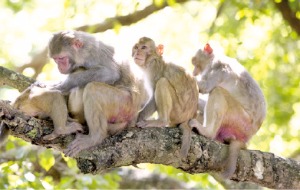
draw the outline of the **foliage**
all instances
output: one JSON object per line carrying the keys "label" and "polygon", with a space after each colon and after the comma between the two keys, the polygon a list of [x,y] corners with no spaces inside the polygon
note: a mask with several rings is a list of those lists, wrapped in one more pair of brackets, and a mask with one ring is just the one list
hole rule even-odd
{"label": "foliage", "polygon": [[[191,70],[190,60],[198,48],[208,41],[222,48],[226,54],[239,60],[259,83],[266,97],[268,105],[268,112],[267,117],[260,131],[250,142],[249,148],[272,152],[283,157],[287,157],[297,151],[295,147],[299,147],[300,127],[300,105],[299,96],[300,92],[299,61],[300,54],[298,50],[300,46],[299,36],[284,20],[272,1],[249,1],[222,1],[212,0],[192,1],[182,4],[174,4],[175,0],[167,1],[170,6],[130,26],[122,26],[117,22],[114,29],[95,35],[105,42],[111,44],[119,50],[122,57],[130,58],[132,45],[140,36],[149,36],[159,43],[165,44],[165,60],[174,62]],[[122,15],[126,15],[149,5],[153,1],[121,0],[112,1],[108,0],[95,1],[47,0],[38,1],[34,0],[5,0],[0,3],[0,20],[2,24],[0,31],[1,38],[0,49],[0,65],[16,70],[21,66],[31,61],[32,57],[43,50],[52,32],[65,29],[70,29],[85,25],[103,22],[107,18]],[[11,137],[8,142],[1,150],[0,165],[0,189],[32,188],[36,189],[45,188],[50,189],[81,188],[117,188],[120,180],[120,174],[116,172],[95,176],[79,174],[73,159],[66,158],[54,151],[38,148]],[[169,167],[161,166],[146,165],[144,168],[154,172],[163,173],[173,178],[186,183],[195,188],[218,188],[216,181],[208,175],[189,175]],[[51,62],[45,65],[42,72],[37,79],[42,81],[53,80],[59,80],[63,78],[56,69],[54,64]],[[19,93],[5,86],[0,91],[1,99],[13,100]],[[300,11],[299,1],[290,1],[290,5],[299,19]],[[63,171],[56,170],[59,174],[51,173],[55,165],[62,162],[69,166]],[[23,73],[28,76],[34,76],[34,68],[26,68]],[[162,5],[162,0],[155,0],[154,3],[158,6]],[[220,14],[216,17],[219,8],[223,4]]]}

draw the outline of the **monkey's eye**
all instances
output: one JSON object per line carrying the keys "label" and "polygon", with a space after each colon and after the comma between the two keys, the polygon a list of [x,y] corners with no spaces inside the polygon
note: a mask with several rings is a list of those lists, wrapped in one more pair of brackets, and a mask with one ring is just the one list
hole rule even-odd
{"label": "monkey's eye", "polygon": [[147,46],[145,45],[143,45],[141,49],[147,49]]}

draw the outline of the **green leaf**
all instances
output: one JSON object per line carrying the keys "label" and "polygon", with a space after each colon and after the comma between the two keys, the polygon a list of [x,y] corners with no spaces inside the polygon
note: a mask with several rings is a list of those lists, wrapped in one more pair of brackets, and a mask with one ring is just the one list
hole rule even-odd
{"label": "green leaf", "polygon": [[42,151],[40,154],[39,152],[39,163],[42,167],[43,168],[47,171],[55,164],[55,159],[53,155],[52,150],[44,150],[46,151]]}

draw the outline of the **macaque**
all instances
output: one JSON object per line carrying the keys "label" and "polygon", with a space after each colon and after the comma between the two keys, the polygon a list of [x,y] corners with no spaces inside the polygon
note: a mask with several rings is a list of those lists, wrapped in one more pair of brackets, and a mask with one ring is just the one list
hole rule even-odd
{"label": "macaque", "polygon": [[256,82],[239,62],[235,59],[224,56],[217,57],[212,48],[209,44],[206,44],[204,49],[200,49],[192,59],[192,63],[195,67],[193,73],[194,76],[201,74],[198,83],[199,91],[202,93],[209,93],[208,100],[205,106],[204,121],[203,125],[199,124],[196,120],[191,120],[188,124],[192,127],[196,127],[199,132],[205,136],[219,141],[223,143],[229,143],[229,153],[227,158],[224,162],[224,171],[221,175],[226,178],[230,178],[235,171],[239,150],[246,147],[246,144],[250,139],[259,129],[266,115],[266,103],[262,92],[259,86]]}
{"label": "macaque", "polygon": [[50,134],[43,137],[44,140],[50,140],[54,139],[60,135],[63,135],[78,132],[83,132],[82,125],[74,121],[68,117],[68,111],[65,98],[60,91],[56,90],[51,90],[51,89],[33,84],[29,87],[23,91],[13,104],[14,109],[18,109],[27,115],[34,117],[37,117],[41,119],[45,119],[49,117],[53,120],[54,127],[54,131]]}
{"label": "macaque", "polygon": [[[182,145],[180,154],[182,158],[186,158],[190,147],[191,137],[191,130],[188,125],[189,120],[196,117],[197,111],[198,94],[199,94],[196,80],[191,76],[181,67],[174,64],[166,64],[162,57],[163,49],[163,45],[155,46],[155,42],[151,39],[143,36],[133,47],[132,54],[134,61],[144,72],[152,87],[153,91],[153,97],[139,115],[137,126],[142,128],[149,127],[161,127],[174,126],[179,124],[183,131],[182,141]],[[158,119],[148,119],[156,110],[158,114]]]}
{"label": "macaque", "polygon": [[123,130],[124,128],[134,126],[139,112],[149,99],[150,95],[144,87],[144,81],[134,76],[128,63],[117,64],[114,58],[114,49],[97,40],[93,36],[83,32],[71,31],[56,33],[49,43],[49,55],[57,63],[59,71],[63,74],[69,74],[66,80],[53,88],[69,94],[68,106],[71,116],[77,119],[81,123],[86,121],[89,131],[88,135],[81,134],[77,134],[75,140],[69,144],[67,148],[64,152],[67,156],[76,156],[80,151],[101,143],[107,137]]}
{"label": "macaque", "polygon": [[93,36],[87,33],[76,31],[65,31],[54,34],[49,43],[49,55],[57,64],[60,73],[65,74],[69,74],[66,80],[54,87],[56,89],[64,93],[68,94],[71,89],[78,87],[82,88],[88,83],[94,81],[102,82],[108,84],[113,84],[120,79],[120,72],[119,66],[113,58],[114,52],[113,48],[101,42],[96,40]]}

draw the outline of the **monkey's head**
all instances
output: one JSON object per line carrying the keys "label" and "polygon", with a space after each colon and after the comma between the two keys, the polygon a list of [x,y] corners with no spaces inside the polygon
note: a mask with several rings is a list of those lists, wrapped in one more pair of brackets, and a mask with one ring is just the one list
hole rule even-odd
{"label": "monkey's head", "polygon": [[81,52],[82,46],[83,48],[84,43],[80,36],[80,32],[72,31],[65,31],[54,34],[53,36],[49,43],[49,56],[54,59],[58,66],[59,71],[63,74],[67,74],[72,72],[75,68],[73,67],[78,67],[80,66],[80,62],[82,62],[79,58],[78,54],[82,54]]}
{"label": "monkey's head", "polygon": [[133,46],[132,53],[132,57],[134,58],[134,62],[138,65],[144,67],[142,66],[146,66],[145,63],[146,65],[149,61],[151,59],[159,57],[163,54],[163,45],[161,45],[161,44],[156,47],[155,43],[151,38],[145,37],[143,37],[139,39],[138,43],[137,43]]}
{"label": "monkey's head", "polygon": [[199,49],[195,56],[192,59],[192,63],[194,66],[193,75],[196,76],[203,72],[207,66],[211,63],[211,59],[213,58],[213,50],[209,44],[207,43],[204,47],[203,49]]}

